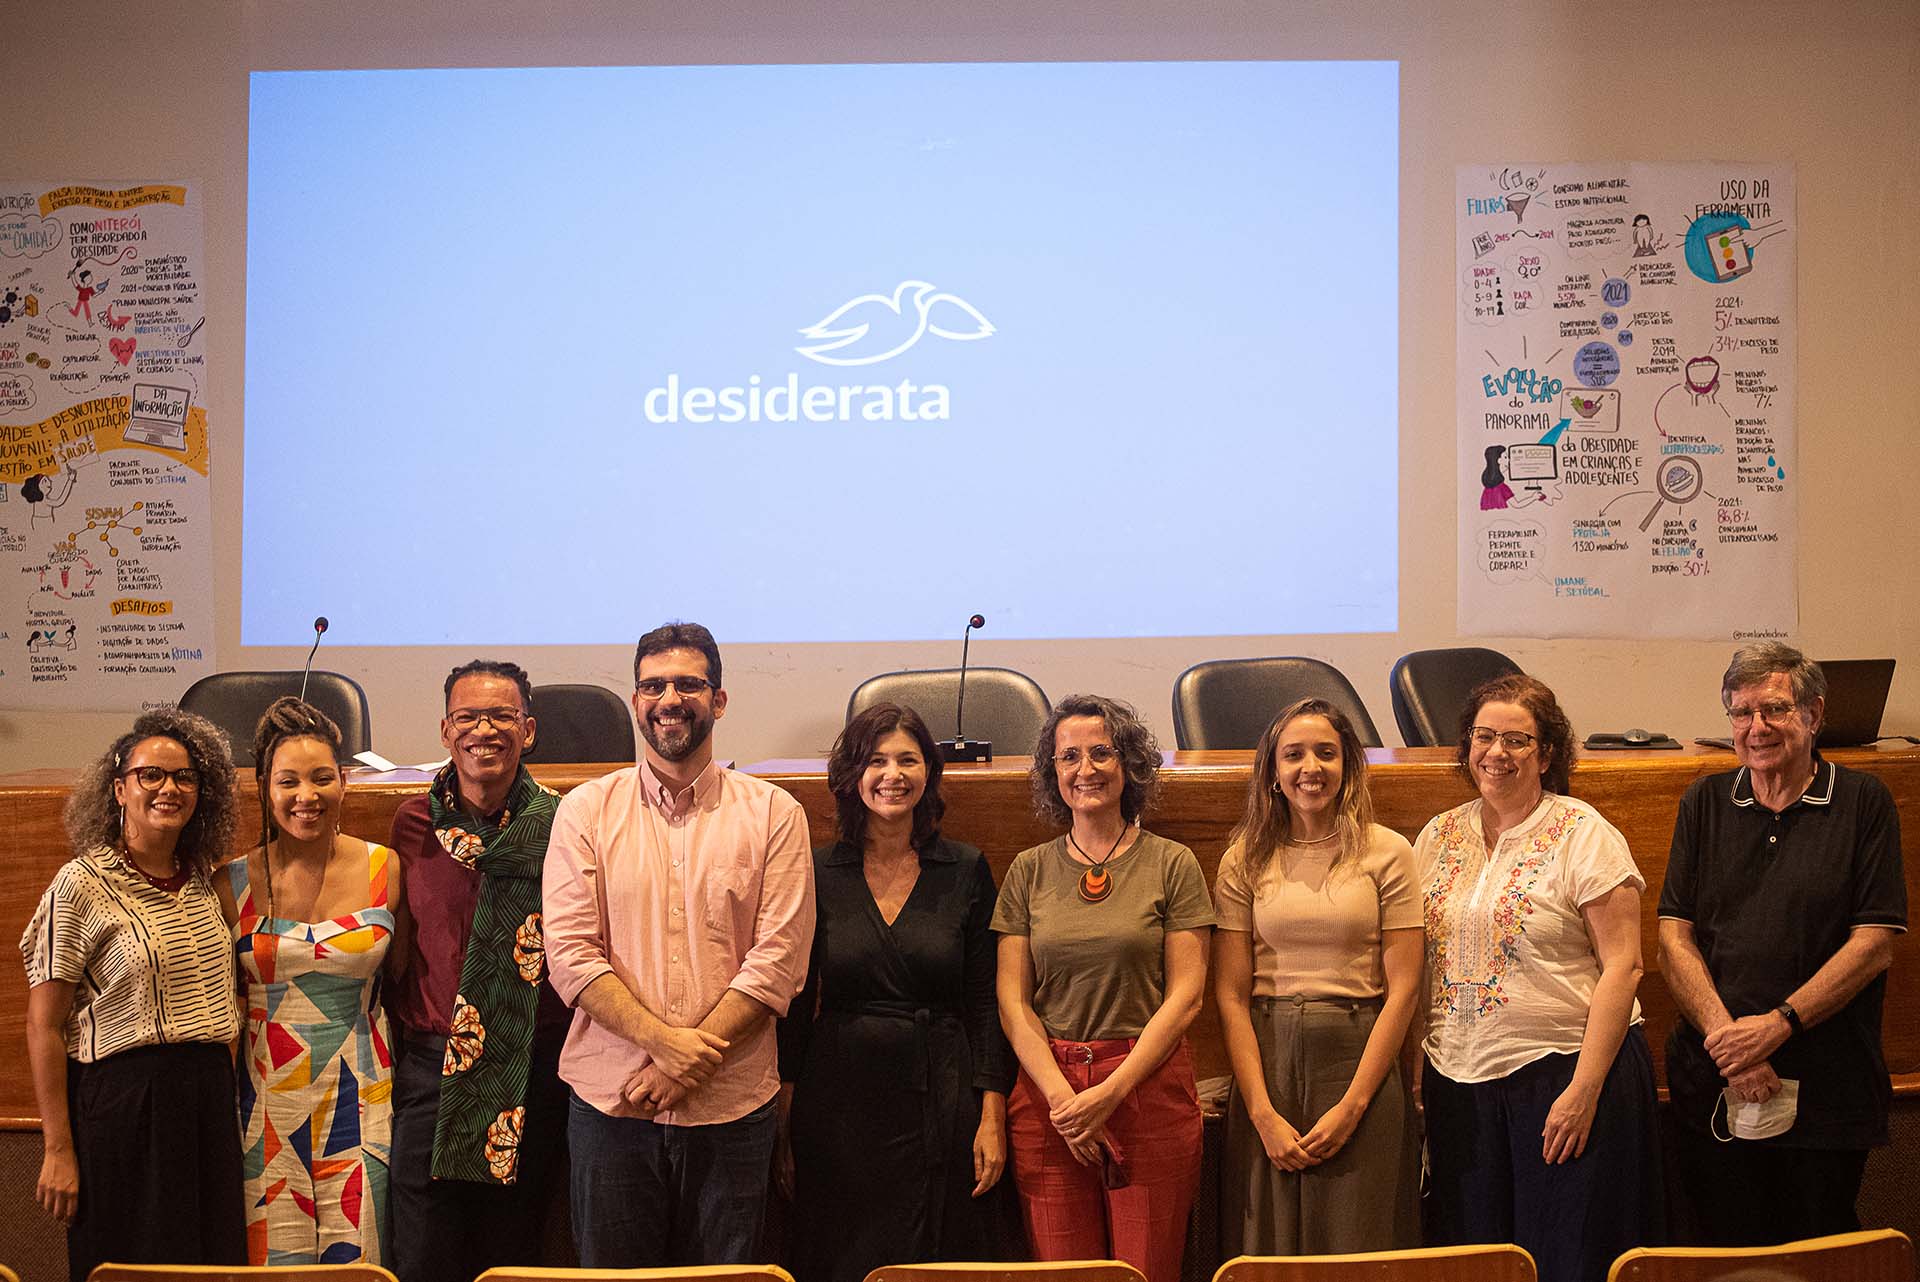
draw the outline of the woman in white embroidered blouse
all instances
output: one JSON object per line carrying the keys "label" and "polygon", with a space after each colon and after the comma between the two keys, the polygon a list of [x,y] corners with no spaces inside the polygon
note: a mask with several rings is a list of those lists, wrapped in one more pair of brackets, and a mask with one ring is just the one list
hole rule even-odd
{"label": "woman in white embroidered blouse", "polygon": [[30,988],[26,1036],[45,1150],[35,1196],[48,1213],[67,1223],[70,1276],[79,1282],[102,1260],[236,1266],[246,1262],[240,1139],[236,1123],[232,1044],[239,1032],[233,953],[211,877],[232,846],[234,773],[224,735],[214,724],[173,707],[147,711],[76,781],[64,818],[76,855],[56,873],[20,943]]}
{"label": "woman in white embroidered blouse", "polygon": [[1645,884],[1620,833],[1590,806],[1566,796],[1575,743],[1572,728],[1547,685],[1517,673],[1484,684],[1471,695],[1459,732],[1459,765],[1480,796],[1431,820],[1414,846],[1423,886],[1428,968],[1424,1094],[1437,1226],[1445,1242],[1516,1242],[1533,1253],[1542,1282],[1601,1282],[1619,1252],[1660,1238],[1661,1204],[1652,1069],[1635,994],[1641,973],[1640,896]]}

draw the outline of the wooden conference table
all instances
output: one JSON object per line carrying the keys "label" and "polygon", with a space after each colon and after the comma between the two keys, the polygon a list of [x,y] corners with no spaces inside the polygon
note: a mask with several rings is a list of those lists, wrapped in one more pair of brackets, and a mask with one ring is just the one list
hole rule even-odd
{"label": "wooden conference table", "polygon": [[[1582,756],[1572,777],[1572,794],[1592,804],[1623,831],[1650,889],[1642,899],[1646,973],[1640,991],[1656,1062],[1674,1018],[1674,1006],[1658,967],[1654,916],[1679,798],[1694,778],[1733,767],[1731,754],[1689,747],[1680,751],[1595,753]],[[0,776],[0,832],[7,833],[12,856],[0,865],[0,929],[9,943],[17,941],[42,891],[69,853],[59,819],[73,771],[43,770]],[[1170,754],[1158,804],[1147,817],[1148,828],[1193,848],[1210,882],[1243,803],[1252,758],[1248,752],[1178,752]],[[1033,814],[1024,757],[1006,757],[986,765],[951,765],[945,773],[946,834],[986,850],[998,878],[1016,852],[1058,834]],[[1372,789],[1379,821],[1412,839],[1431,816],[1472,796],[1446,749],[1379,749],[1370,751]],[[1898,938],[1887,995],[1883,1042],[1897,1093],[1920,1098],[1920,932]],[[25,983],[17,949],[7,948],[9,978],[0,978],[0,1128],[38,1128],[24,1050]],[[1910,910],[1920,910],[1920,749],[1904,748],[1835,750],[1833,760],[1881,776],[1898,802]],[[383,840],[400,801],[424,788],[426,775],[405,770],[381,775],[356,774],[350,786],[342,830]],[[743,767],[790,790],[806,809],[816,843],[834,836],[834,805],[820,760],[769,760]],[[1227,1073],[1211,996],[1192,1033],[1197,1072],[1203,1077]],[[561,791],[618,767],[562,764],[534,766],[535,776]],[[242,785],[240,830],[250,838],[257,804],[250,777]]]}

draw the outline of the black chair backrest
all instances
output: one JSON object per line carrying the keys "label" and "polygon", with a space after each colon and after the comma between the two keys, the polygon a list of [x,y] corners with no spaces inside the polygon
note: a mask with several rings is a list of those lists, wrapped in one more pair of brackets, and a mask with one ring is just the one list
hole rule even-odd
{"label": "black chair backrest", "polygon": [[1499,652],[1479,646],[1415,651],[1397,660],[1390,673],[1390,694],[1396,722],[1404,743],[1410,747],[1450,746],[1458,732],[1458,721],[1472,691],[1487,680],[1523,671],[1514,661]]}
{"label": "black chair backrest", "polygon": [[[254,766],[252,745],[260,717],[276,698],[301,694],[302,673],[298,670],[220,672],[198,680],[181,696],[179,707],[213,721],[229,738],[234,764],[246,770]],[[340,673],[315,670],[308,677],[305,699],[340,726],[343,758],[371,749],[370,709],[365,691],[356,681]]]}
{"label": "black chair backrest", "polygon": [[1330,664],[1308,657],[1272,657],[1207,661],[1188,668],[1175,681],[1172,693],[1176,746],[1180,749],[1255,749],[1261,735],[1282,709],[1299,699],[1322,698],[1347,716],[1364,746],[1380,747],[1379,733],[1359,695],[1344,674]]}
{"label": "black chair backrest", "polygon": [[535,741],[522,760],[536,762],[604,763],[632,763],[637,759],[634,723],[628,704],[616,693],[599,685],[560,683],[533,687],[533,711],[536,727]]}
{"label": "black chair backrest", "polygon": [[[970,666],[967,670],[964,728],[969,739],[991,741],[998,756],[1030,754],[1051,708],[1043,689],[1031,678],[1012,669]],[[866,679],[850,695],[847,710],[847,720],[878,703],[890,702],[913,708],[925,722],[937,741],[956,737],[956,711],[959,692],[959,668],[886,673]]]}

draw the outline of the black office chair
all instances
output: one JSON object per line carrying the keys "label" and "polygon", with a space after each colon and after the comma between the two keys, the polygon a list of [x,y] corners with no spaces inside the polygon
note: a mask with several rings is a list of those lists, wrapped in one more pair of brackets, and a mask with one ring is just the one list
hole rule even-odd
{"label": "black office chair", "polygon": [[[197,680],[180,698],[179,707],[213,721],[228,737],[235,766],[250,770],[254,764],[252,745],[260,717],[277,697],[301,694],[302,673],[298,670],[219,672]],[[332,671],[312,671],[307,681],[305,700],[333,720],[342,732],[342,757],[350,757],[371,747],[370,710],[365,690],[353,679]]]}
{"label": "black office chair", "polygon": [[[968,667],[967,672],[964,728],[969,739],[990,741],[997,755],[1023,755],[1031,753],[1051,707],[1044,690],[1027,675],[1010,669],[991,667]],[[847,710],[848,720],[878,703],[892,702],[915,709],[938,741],[955,738],[959,668],[886,673],[866,679],[850,695]]]}
{"label": "black office chair", "polygon": [[1461,714],[1472,691],[1482,683],[1499,676],[1519,673],[1523,670],[1506,655],[1479,646],[1415,651],[1397,660],[1390,673],[1390,696],[1397,726],[1405,744],[1410,747],[1449,746],[1454,743]]}
{"label": "black office chair", "polygon": [[627,703],[612,691],[599,685],[563,683],[533,686],[533,714],[536,726],[535,742],[522,759],[529,762],[632,763],[636,758],[634,723]]}
{"label": "black office chair", "polygon": [[1347,677],[1331,664],[1308,657],[1272,657],[1207,661],[1188,668],[1175,681],[1172,693],[1176,746],[1180,749],[1253,749],[1274,717],[1285,707],[1300,699],[1312,697],[1327,701],[1349,718],[1364,747],[1381,746],[1380,736],[1364,704]]}

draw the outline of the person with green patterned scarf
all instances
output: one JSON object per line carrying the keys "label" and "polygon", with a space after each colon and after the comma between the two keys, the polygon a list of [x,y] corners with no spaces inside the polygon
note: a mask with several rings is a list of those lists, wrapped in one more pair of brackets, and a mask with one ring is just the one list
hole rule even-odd
{"label": "person with green patterned scarf", "polygon": [[567,1186],[564,1164],[565,1090],[556,1070],[570,1015],[547,980],[541,917],[541,877],[558,796],[532,779],[520,760],[535,738],[531,683],[519,665],[480,659],[457,668],[447,677],[441,737],[450,758],[425,795],[405,801],[394,819],[391,841],[406,868],[411,912],[396,943],[405,959],[390,1005],[401,1044],[394,1080],[392,1185],[393,1269],[403,1282],[467,1282],[489,1267],[538,1265],[549,1195]]}

